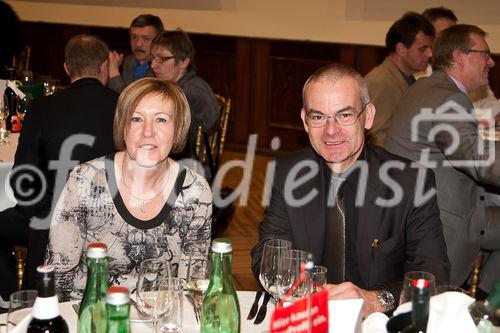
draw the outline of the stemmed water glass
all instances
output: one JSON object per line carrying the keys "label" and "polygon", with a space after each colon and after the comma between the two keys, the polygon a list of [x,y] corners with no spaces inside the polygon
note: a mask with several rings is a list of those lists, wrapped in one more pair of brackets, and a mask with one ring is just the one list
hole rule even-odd
{"label": "stemmed water glass", "polygon": [[[299,250],[289,250],[284,253],[283,260],[283,279],[284,293],[288,292],[296,282],[300,279],[302,270],[302,266],[306,264],[309,253],[305,251]],[[310,285],[309,281],[305,280],[295,288],[292,292],[289,299],[290,301],[294,301],[304,297],[308,294]]]}
{"label": "stemmed water glass", "polygon": [[283,239],[273,239],[267,241],[264,245],[261,261],[261,267],[259,277],[260,283],[269,294],[274,298],[277,303],[284,294],[283,275],[283,256],[286,251],[291,250],[291,242]]}
{"label": "stemmed water glass", "polygon": [[163,259],[149,259],[144,261],[140,264],[137,285],[137,304],[140,311],[145,314],[151,317],[156,333],[158,330],[158,324],[161,318],[170,312],[173,308],[172,297],[173,290],[170,290],[167,283],[171,277],[171,271],[170,264]]}

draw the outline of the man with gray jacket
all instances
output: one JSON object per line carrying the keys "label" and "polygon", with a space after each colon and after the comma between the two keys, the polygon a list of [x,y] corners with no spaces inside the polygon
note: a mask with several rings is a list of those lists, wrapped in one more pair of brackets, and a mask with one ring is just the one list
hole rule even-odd
{"label": "man with gray jacket", "polygon": [[479,250],[486,250],[487,258],[483,265],[480,281],[480,289],[485,292],[489,291],[500,276],[500,207],[486,207],[482,188],[478,184],[500,185],[500,160],[495,159],[495,152],[499,151],[500,146],[493,141],[484,140],[480,134],[482,125],[477,122],[476,113],[467,93],[487,84],[489,69],[494,65],[488,45],[485,40],[486,33],[476,26],[460,24],[451,27],[441,32],[434,43],[432,64],[434,71],[431,77],[418,79],[401,99],[398,111],[391,120],[383,146],[386,150],[421,163],[433,169],[436,179],[438,203],[451,266],[451,284],[462,285],[468,278]]}

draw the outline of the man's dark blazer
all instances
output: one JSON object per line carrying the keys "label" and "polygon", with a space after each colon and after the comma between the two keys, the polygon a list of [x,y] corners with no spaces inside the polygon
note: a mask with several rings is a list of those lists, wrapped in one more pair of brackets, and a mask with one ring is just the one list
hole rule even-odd
{"label": "man's dark blazer", "polygon": [[[398,300],[405,272],[417,270],[428,271],[435,275],[438,283],[447,283],[449,279],[449,264],[435,195],[417,208],[414,204],[417,174],[417,169],[411,168],[408,161],[391,154],[376,146],[365,145],[363,155],[367,164],[368,176],[364,204],[358,207],[357,262],[363,289],[372,290],[383,288],[391,292]],[[263,245],[269,239],[278,238],[290,240],[294,248],[311,252],[317,264],[323,263],[323,256],[327,218],[327,195],[330,181],[323,176],[327,165],[311,148],[278,159],[269,206],[265,209],[264,218],[260,226],[260,240],[252,250],[252,267],[255,277],[259,274]],[[301,206],[292,207],[284,201],[286,179],[291,169],[299,163],[306,161],[318,166],[319,172],[300,185],[293,193],[293,197],[297,199],[305,197],[309,193],[316,193],[313,199]],[[383,208],[377,202],[377,198],[391,199],[395,194],[378,175],[383,163],[394,159],[404,169],[390,168],[387,175],[402,188],[402,199],[400,203],[390,208]],[[432,172],[426,172],[424,189],[435,188]],[[302,168],[295,179],[311,171],[307,168]]]}
{"label": "man's dark blazer", "polygon": [[[24,205],[19,204],[12,208],[0,213],[0,230],[15,229],[21,234],[30,233],[28,266],[33,258],[36,262],[32,265],[40,264],[43,260],[44,249],[46,240],[46,229],[41,235],[33,236],[33,230],[27,230],[32,216],[45,217],[51,212],[53,197],[57,200],[58,192],[54,192],[55,172],[48,168],[50,161],[58,161],[63,142],[69,137],[75,134],[87,134],[96,139],[91,147],[83,144],[75,146],[70,156],[77,164],[114,152],[113,135],[113,121],[118,97],[118,93],[102,85],[100,81],[94,78],[82,78],[72,83],[71,86],[50,96],[44,97],[31,104],[23,125],[15,157],[14,168],[28,165],[39,169],[46,178],[47,182],[47,190],[42,200],[35,204]],[[20,194],[16,189],[16,182],[20,173],[13,175],[10,181],[17,200],[25,200],[34,198],[39,192],[40,182],[24,182],[23,190],[35,189],[34,193],[28,198]],[[70,170],[66,171],[63,185]],[[32,244],[36,237],[36,245]]]}
{"label": "man's dark blazer", "polygon": [[[92,146],[82,144],[75,146],[70,156],[72,160],[83,162],[114,152],[113,135],[113,123],[118,94],[112,90],[102,85],[100,81],[94,78],[84,78],[73,82],[70,87],[55,94],[38,100],[31,105],[23,126],[15,156],[14,167],[21,165],[31,165],[40,169],[47,177],[48,189],[47,194],[40,204],[23,207],[23,211],[30,216],[42,216],[50,210],[54,184],[55,172],[48,168],[49,160],[59,161],[62,146],[64,141],[71,136],[77,134],[84,134],[92,136],[95,140]],[[15,190],[15,178],[11,180],[11,184]],[[20,195],[15,193],[16,199],[20,199]]]}

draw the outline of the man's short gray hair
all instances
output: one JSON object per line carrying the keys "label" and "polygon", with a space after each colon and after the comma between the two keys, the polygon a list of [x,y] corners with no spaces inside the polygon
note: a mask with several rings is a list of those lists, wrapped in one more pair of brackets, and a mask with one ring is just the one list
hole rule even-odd
{"label": "man's short gray hair", "polygon": [[339,80],[346,77],[349,77],[355,80],[358,84],[360,96],[360,105],[363,109],[370,101],[367,84],[365,80],[356,70],[349,66],[344,64],[338,63],[332,63],[321,68],[317,70],[308,78],[303,87],[302,94],[303,107],[306,108],[306,97],[305,92],[309,84],[322,80],[326,80],[333,84],[334,84]]}
{"label": "man's short gray hair", "polygon": [[435,41],[433,46],[432,65],[433,69],[438,70],[445,70],[451,67],[454,61],[453,58],[453,52],[456,50],[466,53],[473,47],[471,37],[472,33],[482,37],[486,36],[485,32],[477,26],[464,24],[457,24],[446,29],[441,32]]}

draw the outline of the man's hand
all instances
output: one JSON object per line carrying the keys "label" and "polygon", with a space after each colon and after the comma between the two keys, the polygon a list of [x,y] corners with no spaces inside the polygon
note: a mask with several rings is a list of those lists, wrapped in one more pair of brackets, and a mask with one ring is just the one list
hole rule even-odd
{"label": "man's hand", "polygon": [[120,67],[122,63],[124,58],[124,54],[120,54],[113,50],[109,52],[109,77],[112,78],[120,75],[119,67]]}
{"label": "man's hand", "polygon": [[364,300],[362,310],[363,319],[369,315],[374,312],[383,312],[384,310],[381,305],[378,301],[376,291],[370,291],[364,290],[358,287],[350,282],[346,282],[339,284],[328,284],[327,288],[329,291],[329,299],[333,300],[350,299],[355,299],[360,298]]}

